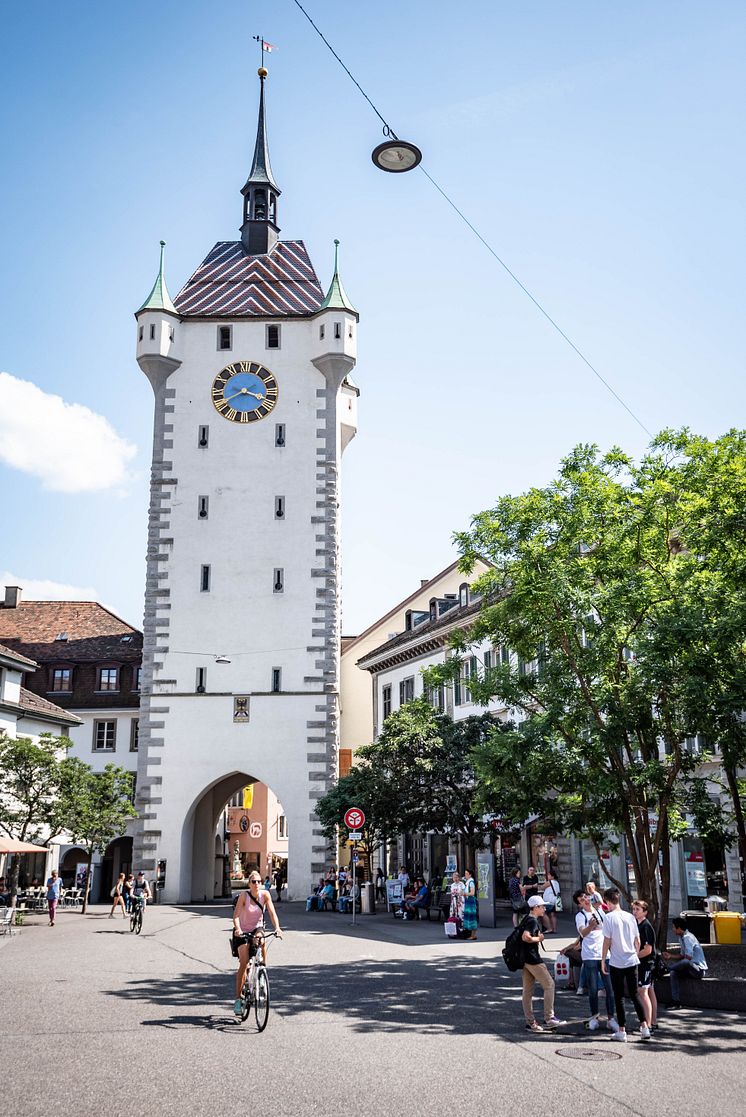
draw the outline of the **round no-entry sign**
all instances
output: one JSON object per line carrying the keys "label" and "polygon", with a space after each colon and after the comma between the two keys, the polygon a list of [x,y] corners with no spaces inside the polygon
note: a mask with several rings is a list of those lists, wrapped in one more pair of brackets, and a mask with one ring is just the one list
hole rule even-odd
{"label": "round no-entry sign", "polygon": [[351,830],[357,830],[365,823],[365,814],[360,808],[352,807],[345,812],[344,820],[347,827]]}

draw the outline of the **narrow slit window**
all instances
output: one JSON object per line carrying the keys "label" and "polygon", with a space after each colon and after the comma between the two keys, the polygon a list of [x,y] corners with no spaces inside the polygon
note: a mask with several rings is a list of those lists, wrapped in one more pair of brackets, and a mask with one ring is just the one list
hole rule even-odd
{"label": "narrow slit window", "polygon": [[285,500],[284,496],[275,496],[275,519],[283,519],[285,516]]}
{"label": "narrow slit window", "polygon": [[265,328],[266,332],[265,337],[265,344],[268,349],[280,349],[280,329],[279,325],[273,324],[268,324]]}
{"label": "narrow slit window", "polygon": [[275,568],[273,578],[273,593],[280,593],[284,592],[284,568]]}
{"label": "narrow slit window", "polygon": [[276,424],[275,429],[275,445],[278,447],[284,447],[286,444],[286,439],[285,424]]}
{"label": "narrow slit window", "polygon": [[209,501],[209,496],[198,496],[198,518],[203,519],[208,519]]}
{"label": "narrow slit window", "polygon": [[198,667],[196,670],[196,686],[195,684],[196,693],[205,693],[206,689],[206,667]]}
{"label": "narrow slit window", "polygon": [[156,333],[156,329],[155,324],[151,324],[150,326],[149,337],[150,335],[150,340],[155,340]]}
{"label": "narrow slit window", "polygon": [[325,325],[321,324],[319,328],[319,337],[322,341],[323,340],[325,336]]}
{"label": "narrow slit window", "polygon": [[204,425],[198,427],[198,448],[207,448],[209,441],[209,426]]}
{"label": "narrow slit window", "polygon": [[173,343],[175,339],[175,328],[170,326],[169,331],[169,340]]}
{"label": "narrow slit window", "polygon": [[138,339],[140,342],[143,340],[144,334],[144,327],[140,325],[138,333]]}
{"label": "narrow slit window", "polygon": [[230,350],[232,347],[232,327],[223,325],[224,326],[218,326],[218,333],[217,344],[218,350]]}
{"label": "narrow slit window", "polygon": [[342,335],[342,328],[340,322],[334,322],[334,339],[341,339]]}
{"label": "narrow slit window", "polygon": [[273,666],[271,674],[271,693],[280,693],[281,689],[281,668]]}
{"label": "narrow slit window", "polygon": [[200,586],[201,592],[209,592],[211,579],[211,569],[210,565],[201,565],[201,575]]}
{"label": "narrow slit window", "polygon": [[348,338],[352,339],[353,335],[353,328],[352,323],[348,323]]}

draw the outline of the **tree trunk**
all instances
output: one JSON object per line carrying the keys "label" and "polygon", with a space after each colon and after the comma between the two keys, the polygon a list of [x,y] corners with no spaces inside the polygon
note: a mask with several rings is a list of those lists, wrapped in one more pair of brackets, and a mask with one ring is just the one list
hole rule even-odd
{"label": "tree trunk", "polygon": [[667,822],[664,822],[665,830],[661,844],[662,862],[660,868],[660,903],[654,925],[659,946],[665,947],[667,940],[667,933],[669,910],[669,899],[671,868],[670,843]]}
{"label": "tree trunk", "polygon": [[13,863],[10,876],[10,905],[12,908],[15,904],[18,890],[18,884],[20,869],[20,854],[13,855]]}
{"label": "tree trunk", "polygon": [[91,885],[92,871],[92,860],[93,850],[91,847],[88,851],[86,880],[86,884],[81,914],[86,914]]}
{"label": "tree trunk", "polygon": [[746,900],[746,825],[741,800],[738,791],[738,784],[735,766],[723,764],[724,769],[733,804],[734,815],[736,824],[737,838],[739,854],[742,898]]}

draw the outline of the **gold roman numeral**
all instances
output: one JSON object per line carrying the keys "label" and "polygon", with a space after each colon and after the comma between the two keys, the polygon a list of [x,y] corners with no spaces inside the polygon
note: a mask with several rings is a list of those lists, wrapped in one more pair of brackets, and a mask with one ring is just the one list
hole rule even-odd
{"label": "gold roman numeral", "polygon": [[223,398],[215,402],[215,405],[218,411],[222,414],[229,406],[226,400]]}
{"label": "gold roman numeral", "polygon": [[229,407],[224,413],[224,417],[232,421],[235,420],[239,413],[234,407]]}
{"label": "gold roman numeral", "polygon": [[249,418],[249,413],[247,412],[243,412],[241,413],[240,422],[243,423],[247,423],[250,421]]}
{"label": "gold roman numeral", "polygon": [[250,368],[250,362],[246,361],[239,362],[239,371],[243,373],[249,372]]}

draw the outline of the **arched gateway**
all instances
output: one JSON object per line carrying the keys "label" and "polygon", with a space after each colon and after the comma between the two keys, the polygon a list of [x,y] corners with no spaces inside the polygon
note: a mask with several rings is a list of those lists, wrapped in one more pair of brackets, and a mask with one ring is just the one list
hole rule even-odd
{"label": "arched gateway", "polygon": [[144,649],[136,806],[140,813],[133,861],[152,874],[165,861],[164,900],[182,902],[213,896],[216,819],[231,794],[252,777],[269,785],[282,801],[290,831],[288,897],[304,896],[328,857],[314,807],[337,774],[340,640],[339,479],[342,452],[356,430],[357,390],[348,377],[355,364],[357,316],[345,293],[336,270],[325,298],[302,241],[280,241],[276,215],[279,193],[269,162],[264,111],[265,70],[261,70],[259,119],[253,163],[245,186],[241,240],[217,243],[172,303],[161,267],[150,296],[137,313],[137,361],[154,388],[155,408],[144,625]]}

